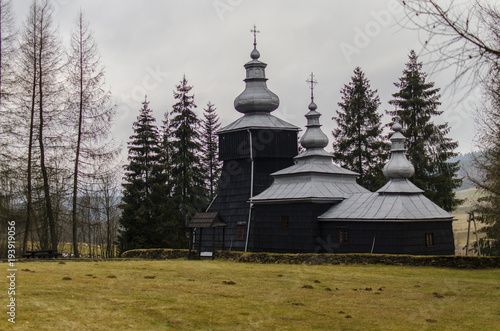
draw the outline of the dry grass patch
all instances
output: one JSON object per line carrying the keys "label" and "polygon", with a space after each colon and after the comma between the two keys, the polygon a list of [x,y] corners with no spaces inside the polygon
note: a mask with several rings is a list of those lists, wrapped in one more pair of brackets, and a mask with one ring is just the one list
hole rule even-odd
{"label": "dry grass patch", "polygon": [[[18,271],[16,296],[17,308],[16,326],[44,330],[155,330],[159,329],[190,330],[280,329],[295,330],[321,329],[378,330],[462,329],[491,330],[500,325],[500,270],[461,270],[438,268],[386,266],[325,266],[245,264],[215,261],[176,261],[115,261],[95,263],[91,262],[67,262],[64,266],[54,262],[22,262],[18,267],[29,271]],[[0,321],[0,330],[9,327],[5,318]],[[70,277],[72,281],[62,281],[62,277]],[[154,282],[145,276],[156,276]]]}

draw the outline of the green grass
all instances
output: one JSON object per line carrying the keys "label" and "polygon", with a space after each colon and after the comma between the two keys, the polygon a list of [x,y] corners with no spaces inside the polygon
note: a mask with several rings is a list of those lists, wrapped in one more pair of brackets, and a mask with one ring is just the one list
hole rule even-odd
{"label": "green grass", "polygon": [[[336,266],[269,265],[208,261],[118,261],[104,262],[21,262],[17,262],[17,309],[16,328],[31,328],[39,330],[189,330],[313,330],[493,330],[500,325],[500,270],[458,270],[441,268],[344,265]],[[9,328],[5,311],[7,300],[3,300],[0,330]]]}

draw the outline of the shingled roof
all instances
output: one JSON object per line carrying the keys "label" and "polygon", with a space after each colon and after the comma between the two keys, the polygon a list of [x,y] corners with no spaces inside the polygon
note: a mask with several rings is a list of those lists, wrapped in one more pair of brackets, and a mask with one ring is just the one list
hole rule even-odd
{"label": "shingled roof", "polygon": [[218,212],[199,212],[201,213],[196,213],[188,224],[188,227],[193,228],[203,228],[224,227],[228,225],[222,220],[222,218]]}

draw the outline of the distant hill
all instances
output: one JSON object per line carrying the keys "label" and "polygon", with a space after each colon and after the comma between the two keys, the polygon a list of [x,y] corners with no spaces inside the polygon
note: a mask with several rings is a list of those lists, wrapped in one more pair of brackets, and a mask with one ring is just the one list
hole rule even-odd
{"label": "distant hill", "polygon": [[480,152],[470,152],[472,153],[460,154],[455,157],[450,159],[449,162],[453,162],[460,161],[460,169],[458,175],[459,177],[463,178],[463,183],[461,187],[457,189],[457,191],[461,190],[465,190],[471,188],[475,186],[469,179],[468,181],[468,176],[473,176],[477,173],[477,169],[474,168],[473,163],[474,157],[478,157],[480,154]]}

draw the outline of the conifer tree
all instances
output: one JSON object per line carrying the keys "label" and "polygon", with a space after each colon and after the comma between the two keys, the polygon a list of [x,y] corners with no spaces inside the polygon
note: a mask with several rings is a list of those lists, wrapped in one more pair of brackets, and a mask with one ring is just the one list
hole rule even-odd
{"label": "conifer tree", "polygon": [[187,245],[186,235],[187,231],[186,224],[195,212],[200,211],[205,207],[207,198],[204,195],[204,177],[201,167],[200,152],[201,148],[199,131],[200,121],[197,116],[193,111],[196,106],[194,102],[194,95],[188,95],[192,88],[188,83],[184,76],[174,92],[174,97],[176,101],[170,114],[171,118],[170,123],[172,153],[171,157],[172,163],[172,179],[174,196],[177,202],[181,215],[178,221],[178,232],[179,244]]}
{"label": "conifer tree", "polygon": [[172,142],[171,144],[172,137],[169,117],[169,113],[168,111],[164,113],[164,118],[160,133],[160,163],[162,167],[162,171],[165,177],[164,178],[166,193],[168,196],[172,196],[172,178],[171,174],[172,170]]}
{"label": "conifer tree", "polygon": [[186,248],[186,240],[184,223],[180,221],[183,219],[178,204],[179,198],[174,195],[173,187],[174,183],[172,171],[173,165],[172,157],[173,151],[173,145],[172,143],[173,137],[170,124],[169,113],[166,111],[160,133],[160,167],[157,175],[159,180],[155,192],[158,203],[158,216],[162,221],[162,228],[157,231],[163,233],[162,238],[162,247],[177,248]]}
{"label": "conifer tree", "polygon": [[218,138],[216,132],[220,126],[219,120],[214,105],[209,102],[204,110],[204,118],[202,132],[203,145],[202,148],[203,151],[202,160],[204,171],[206,175],[206,180],[207,190],[209,194],[209,198],[212,200],[216,193],[217,185],[221,169],[221,163],[218,158]]}
{"label": "conifer tree", "polygon": [[72,143],[74,150],[72,212],[73,249],[75,256],[78,256],[78,236],[77,232],[78,220],[78,208],[77,201],[82,182],[90,184],[90,180],[95,176],[96,163],[101,173],[105,171],[105,164],[113,160],[116,150],[111,148],[110,144],[103,143],[110,131],[111,121],[115,113],[115,108],[111,101],[111,92],[105,89],[105,74],[98,55],[97,45],[81,10],[75,21],[75,28],[71,37],[71,49],[67,66],[68,72],[68,80],[67,89],[69,93],[69,112],[67,116],[73,139]]}
{"label": "conifer tree", "polygon": [[445,136],[451,131],[447,123],[435,125],[434,120],[444,112],[437,109],[440,104],[439,88],[434,88],[434,83],[425,81],[427,74],[422,71],[422,66],[413,50],[409,54],[409,61],[403,71],[403,76],[394,85],[399,88],[398,92],[393,94],[394,99],[388,102],[396,107],[396,110],[387,112],[394,117],[399,117],[400,121],[404,128],[404,134],[407,140],[408,157],[415,167],[415,175],[410,179],[415,185],[424,190],[427,197],[442,208],[451,212],[460,202],[453,190],[461,186],[462,180],[455,177],[459,168],[459,162],[446,162],[458,154],[453,151],[459,146],[457,142]]}
{"label": "conifer tree", "polygon": [[335,159],[343,167],[359,173],[358,183],[364,187],[372,191],[376,190],[385,184],[386,180],[382,174],[382,170],[388,155],[389,144],[381,137],[382,130],[381,119],[382,115],[377,113],[380,102],[377,91],[370,88],[369,80],[365,76],[361,68],[357,67],[350,81],[341,91],[342,101],[338,103],[340,108],[337,112],[337,116],[333,117],[337,124],[337,128],[332,133],[334,137],[333,147]]}
{"label": "conifer tree", "polygon": [[145,100],[136,121],[133,125],[134,133],[130,138],[131,140],[128,144],[128,159],[129,163],[125,168],[125,178],[124,189],[121,207],[122,211],[120,222],[122,229],[119,235],[119,248],[121,252],[132,249],[158,247],[157,240],[160,220],[158,219],[157,202],[158,173],[161,173],[159,162],[160,155],[158,131],[147,100]]}
{"label": "conifer tree", "polygon": [[[41,219],[42,227],[50,235],[50,246],[53,250],[57,250],[58,240],[57,197],[53,194],[57,190],[53,176],[63,172],[58,164],[60,157],[56,157],[61,151],[62,96],[63,92],[61,81],[62,58],[61,45],[53,19],[54,9],[49,0],[37,1],[33,0],[21,34],[19,50],[18,68],[15,78],[18,84],[19,90],[16,94],[17,104],[17,115],[20,120],[17,128],[20,139],[25,139],[21,133],[23,126],[29,123],[24,136],[28,137],[26,158],[27,170],[27,216],[25,238],[23,245],[23,252],[26,248],[27,237],[30,232],[30,224],[33,213],[34,185],[34,166],[38,166],[41,174],[44,207],[44,215]],[[48,242],[40,239],[41,247],[48,248]]]}

